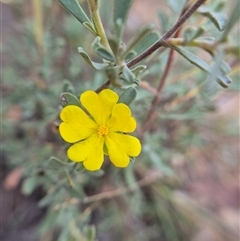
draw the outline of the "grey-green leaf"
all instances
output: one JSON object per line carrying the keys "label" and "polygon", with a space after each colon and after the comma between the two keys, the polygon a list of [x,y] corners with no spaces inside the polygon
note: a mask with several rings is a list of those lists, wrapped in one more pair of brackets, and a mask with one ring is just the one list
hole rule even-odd
{"label": "grey-green leaf", "polygon": [[137,78],[139,74],[144,71],[147,67],[146,65],[139,65],[137,66],[131,70],[133,74],[134,74]]}
{"label": "grey-green leaf", "polygon": [[224,32],[223,33],[221,37],[221,41],[225,41],[229,33],[240,17],[239,11],[240,7],[240,2],[239,0],[233,5],[231,13],[229,14],[230,18],[228,22]]}
{"label": "grey-green leaf", "polygon": [[189,26],[191,27],[187,27],[184,31],[183,35],[186,42],[190,42],[196,38],[202,35],[206,30],[201,26],[197,28],[195,27]]}
{"label": "grey-green leaf", "polygon": [[105,72],[107,76],[111,83],[116,83],[118,76],[119,71],[118,68],[108,67],[110,68],[105,69]]}
{"label": "grey-green leaf", "polygon": [[96,30],[94,26],[91,22],[84,22],[83,24],[93,35],[97,36]]}
{"label": "grey-green leaf", "polygon": [[153,32],[147,35],[135,46],[134,51],[136,51],[138,55],[139,54],[143,52],[159,39],[159,35],[157,32]]}
{"label": "grey-green leaf", "polygon": [[151,32],[153,31],[154,27],[154,25],[152,24],[145,26],[135,35],[134,36],[130,41],[129,44],[128,44],[126,49],[122,55],[122,59],[124,60],[124,59],[128,53],[130,51],[147,35]]}
{"label": "grey-green leaf", "polygon": [[209,65],[204,61],[195,55],[183,48],[177,47],[178,46],[168,45],[175,50],[186,59],[191,63],[195,65],[208,73],[217,80],[217,81],[222,87],[227,88],[230,83],[232,82],[230,78],[224,74],[221,70],[216,71],[213,71],[212,67]]}
{"label": "grey-green leaf", "polygon": [[[114,23],[117,25],[122,27],[123,27],[126,20],[128,16],[128,14],[133,2],[133,0],[114,0],[114,16],[113,14],[114,19]],[[120,31],[120,35],[122,30]],[[119,24],[120,23],[121,21],[121,24]],[[118,23],[117,22],[118,20]]]}
{"label": "grey-green leaf", "polygon": [[128,88],[122,92],[122,93],[119,98],[118,103],[123,103],[129,106],[135,99],[137,95],[137,91],[134,87],[130,87]]}
{"label": "grey-green leaf", "polygon": [[37,176],[31,176],[33,177],[29,177],[24,180],[22,186],[21,192],[25,195],[30,195],[34,190],[37,186],[41,185],[40,180],[41,179]]}
{"label": "grey-green leaf", "polygon": [[227,16],[225,14],[214,11],[209,8],[205,6],[201,6],[198,10],[198,14],[199,13],[209,18],[220,31],[223,31],[225,28],[227,24]]}
{"label": "grey-green leaf", "polygon": [[63,85],[62,91],[64,92],[68,92],[73,94],[75,91],[74,87],[70,81],[66,80],[64,80]]}
{"label": "grey-green leaf", "polygon": [[103,47],[98,47],[100,48],[96,48],[95,51],[100,57],[111,62],[115,62],[114,58],[110,52],[106,49]]}
{"label": "grey-green leaf", "polygon": [[176,0],[167,0],[168,5],[169,5],[174,12],[179,13],[181,12],[185,2],[185,0],[178,0],[176,3]]}
{"label": "grey-green leaf", "polygon": [[133,73],[131,71],[127,66],[128,65],[125,65],[122,70],[122,73],[121,78],[127,81],[129,84],[133,84],[134,83],[135,77]]}
{"label": "grey-green leaf", "polygon": [[66,92],[65,92],[61,94],[60,97],[60,102],[63,107],[67,106],[68,105],[73,105],[81,107],[81,105],[77,97],[74,95],[70,93]]}
{"label": "grey-green leaf", "polygon": [[58,0],[63,7],[64,7],[78,20],[83,24],[83,23],[88,22],[92,23],[91,22],[79,4],[77,0]]}
{"label": "grey-green leaf", "polygon": [[98,70],[103,70],[105,69],[110,65],[106,63],[101,63],[93,62],[89,56],[83,49],[84,48],[79,47],[78,50],[78,51],[85,61],[89,64],[94,68]]}
{"label": "grey-green leaf", "polygon": [[48,168],[50,169],[57,170],[61,169],[67,165],[67,163],[65,163],[57,158],[55,157],[50,157],[48,161]]}

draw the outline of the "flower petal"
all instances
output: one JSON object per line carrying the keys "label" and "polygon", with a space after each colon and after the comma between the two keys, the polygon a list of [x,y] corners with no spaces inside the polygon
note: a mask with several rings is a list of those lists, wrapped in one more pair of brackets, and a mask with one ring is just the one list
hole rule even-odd
{"label": "flower petal", "polygon": [[136,138],[132,136],[124,134],[114,133],[109,133],[109,134],[105,139],[105,143],[107,147],[110,160],[112,161],[115,166],[120,167],[126,167],[129,163],[130,159],[129,156],[135,157],[139,155],[141,150],[141,146],[140,141]]}
{"label": "flower petal", "polygon": [[63,122],[60,124],[59,129],[60,134],[64,140],[70,143],[73,143],[87,138],[97,131],[98,126],[97,125],[82,109],[76,106],[70,105],[68,106],[67,106],[61,110],[60,117]]}
{"label": "flower petal", "polygon": [[116,93],[109,89],[103,89],[98,95],[96,92],[92,91],[86,91],[81,95],[80,100],[82,104],[94,119],[98,125],[105,125],[111,114],[113,106],[117,103],[118,99],[118,95]]}
{"label": "flower petal", "polygon": [[116,104],[113,108],[111,117],[108,122],[107,125],[109,129],[109,132],[116,132],[118,131],[126,133],[133,132],[136,128],[136,122],[134,118],[132,117],[131,116],[131,112],[130,108],[126,105],[122,103],[118,103],[120,104]]}
{"label": "flower petal", "polygon": [[77,143],[71,146],[68,150],[67,154],[70,160],[74,161],[75,162],[83,162],[84,167],[88,170],[91,171],[99,170],[101,167],[104,159],[103,146],[104,142],[104,138],[99,138],[96,134],[83,141]]}

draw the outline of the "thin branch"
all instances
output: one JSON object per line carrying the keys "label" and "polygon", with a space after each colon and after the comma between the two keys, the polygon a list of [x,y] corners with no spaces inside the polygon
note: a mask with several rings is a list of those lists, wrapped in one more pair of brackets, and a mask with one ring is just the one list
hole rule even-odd
{"label": "thin branch", "polygon": [[[208,0],[197,0],[181,17],[176,23],[176,24],[172,26],[172,28],[163,35],[161,39],[160,39],[151,46],[145,51],[135,58],[129,62],[128,61],[127,65],[129,68],[133,66],[149,56],[158,49],[163,46],[167,46],[165,42],[169,38],[184,24],[187,19],[191,17],[191,16],[203,3],[207,1]],[[96,90],[97,93],[106,88],[112,83],[108,80],[101,86]]]}
{"label": "thin branch", "polygon": [[145,177],[140,180],[132,185],[131,185],[127,187],[123,187],[115,190],[104,192],[94,195],[84,198],[82,202],[84,203],[88,203],[102,200],[109,199],[124,195],[130,192],[132,192],[138,190],[143,187],[151,184],[155,182],[161,178],[162,176],[162,174],[157,172],[157,173],[152,174]]}
{"label": "thin branch", "polygon": [[110,80],[107,80],[103,85],[98,88],[95,92],[98,93],[104,89],[105,89],[110,86],[111,82]]}
{"label": "thin branch", "polygon": [[87,204],[85,203],[90,203],[99,201],[109,199],[115,198],[126,194],[132,192],[136,191],[159,180],[161,177],[162,179],[162,173],[158,172],[155,172],[151,174],[146,176],[145,177],[129,186],[123,187],[113,190],[104,192],[84,198],[83,200],[79,200],[79,198],[72,198],[64,203],[58,204],[54,207],[54,210],[58,210],[65,207],[69,205],[76,205],[82,203]]}
{"label": "thin branch", "polygon": [[196,10],[207,0],[197,0],[182,16],[171,29],[164,34],[161,39],[156,42],[145,51],[134,59],[127,63],[127,66],[130,67],[134,66],[136,64],[146,58],[154,52],[159,48],[163,46],[164,46],[164,42],[175,33]]}

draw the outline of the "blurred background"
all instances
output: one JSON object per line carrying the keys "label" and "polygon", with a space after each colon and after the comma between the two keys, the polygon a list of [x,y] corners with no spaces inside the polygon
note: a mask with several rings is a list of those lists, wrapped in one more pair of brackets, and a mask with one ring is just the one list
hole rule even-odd
{"label": "blurred background", "polygon": [[[77,95],[88,89],[96,89],[107,80],[105,74],[94,70],[83,61],[77,50],[79,46],[83,47],[94,60],[98,59],[91,48],[94,37],[71,15],[55,0],[1,0],[1,136],[1,226],[0,241],[61,241],[88,240],[111,241],[115,240],[148,241],[239,241],[239,53],[229,53],[223,56],[232,69],[229,75],[233,82],[227,90],[209,79],[208,75],[187,62],[175,52],[173,65],[167,79],[157,112],[159,116],[144,136],[142,154],[126,169],[117,169],[105,162],[102,173],[76,172],[72,167],[60,167],[48,161],[51,155],[66,161],[66,145],[59,136],[57,129],[59,107],[59,97],[62,91],[70,90]],[[176,8],[176,1],[142,0],[134,0],[127,23],[123,40],[127,42],[144,24],[153,23],[161,35],[175,23],[185,1],[179,1]],[[156,53],[143,63],[148,66],[148,71],[142,76],[137,99],[131,107],[140,127],[150,106],[155,88],[165,67],[168,51],[161,54]],[[108,36],[113,32],[111,1],[103,0],[101,7],[101,15]],[[221,34],[216,29],[211,22],[196,14],[187,23],[194,26],[205,25],[207,30],[206,35],[218,38]],[[229,34],[228,46],[237,45],[239,50],[239,21]],[[230,16],[235,1],[207,1],[210,6],[216,2],[221,3],[221,11]],[[210,62],[210,56],[201,50],[193,49],[194,53]],[[87,3],[83,1],[79,1],[88,14]]]}

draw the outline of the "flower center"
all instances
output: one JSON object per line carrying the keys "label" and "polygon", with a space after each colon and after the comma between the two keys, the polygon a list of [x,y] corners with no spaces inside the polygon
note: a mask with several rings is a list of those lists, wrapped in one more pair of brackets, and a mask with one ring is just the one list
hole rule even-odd
{"label": "flower center", "polygon": [[99,137],[104,136],[102,135],[107,135],[108,133],[108,128],[105,126],[99,126],[98,131],[97,133]]}

